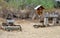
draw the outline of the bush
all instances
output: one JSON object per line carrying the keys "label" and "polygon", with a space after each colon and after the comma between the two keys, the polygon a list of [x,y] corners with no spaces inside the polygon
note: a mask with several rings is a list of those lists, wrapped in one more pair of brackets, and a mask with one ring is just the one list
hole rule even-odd
{"label": "bush", "polygon": [[6,0],[4,1],[8,1],[8,5],[11,7],[17,8],[21,6],[22,7],[23,6],[30,5],[35,7],[36,6],[41,4],[42,5],[47,9],[50,9],[54,7],[54,0]]}

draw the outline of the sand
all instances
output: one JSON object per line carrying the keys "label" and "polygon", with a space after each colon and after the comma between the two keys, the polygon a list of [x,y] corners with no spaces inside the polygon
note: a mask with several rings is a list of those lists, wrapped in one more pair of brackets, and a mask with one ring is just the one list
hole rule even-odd
{"label": "sand", "polygon": [[7,32],[9,31],[0,30],[0,38],[60,38],[60,26],[49,27],[41,28],[35,28],[34,29],[33,24],[35,24],[35,22],[24,20],[18,20],[14,23],[17,24],[21,25],[22,29],[22,33],[21,31],[15,31]]}

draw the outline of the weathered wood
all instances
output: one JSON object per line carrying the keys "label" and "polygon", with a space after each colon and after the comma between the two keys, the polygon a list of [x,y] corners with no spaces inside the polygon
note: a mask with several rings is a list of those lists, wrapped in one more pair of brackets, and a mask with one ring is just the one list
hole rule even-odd
{"label": "weathered wood", "polygon": [[58,15],[54,13],[49,13],[51,14],[47,13],[44,15],[44,25],[48,25],[49,24],[49,20],[47,19],[52,18],[52,25],[55,25],[57,21]]}

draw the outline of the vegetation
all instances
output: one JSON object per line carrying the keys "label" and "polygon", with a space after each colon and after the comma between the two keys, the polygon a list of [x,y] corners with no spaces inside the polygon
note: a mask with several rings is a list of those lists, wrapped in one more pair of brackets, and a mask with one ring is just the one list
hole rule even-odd
{"label": "vegetation", "polygon": [[[54,0],[0,0],[0,17],[3,17],[4,18],[4,17],[7,17],[7,15],[11,13],[11,14],[14,14],[14,16],[19,18],[20,16],[24,18],[29,16],[29,17],[32,17],[34,14],[35,13],[35,10],[32,9],[38,5],[43,5],[45,9],[47,9],[47,10],[44,11],[51,11],[50,9],[52,8],[54,8]],[[28,8],[28,9],[24,9],[24,8]],[[23,10],[22,10],[23,9]],[[48,9],[49,9],[49,10]],[[23,14],[24,13],[24,14]]]}
{"label": "vegetation", "polygon": [[0,9],[3,8],[7,8],[8,7],[8,3],[3,0],[0,0]]}
{"label": "vegetation", "polygon": [[[54,0],[0,0],[0,7],[3,4],[3,6],[7,7],[8,6],[8,7],[14,7],[14,8],[23,7],[27,5],[27,6],[29,5],[34,7],[38,5],[40,5],[40,4],[43,5],[46,9],[49,9],[54,7]],[[5,1],[3,2],[3,1]],[[4,3],[4,4],[3,3]]]}

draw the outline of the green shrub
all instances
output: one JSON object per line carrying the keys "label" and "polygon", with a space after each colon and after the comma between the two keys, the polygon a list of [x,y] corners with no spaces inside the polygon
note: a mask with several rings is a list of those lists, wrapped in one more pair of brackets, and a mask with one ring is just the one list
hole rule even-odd
{"label": "green shrub", "polygon": [[11,0],[8,2],[9,6],[11,6],[15,8],[17,8],[22,5],[22,6],[27,5],[32,5],[36,6],[41,4],[42,5],[47,9],[50,9],[54,7],[54,0]]}

